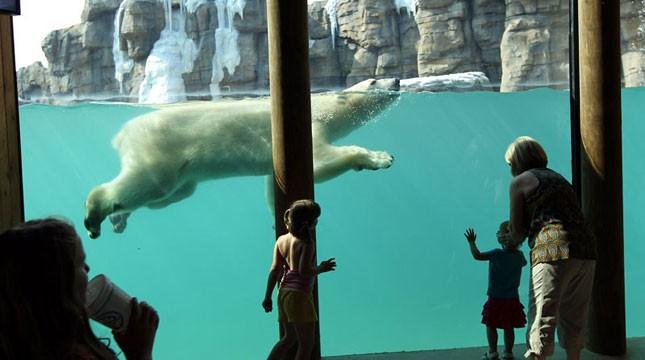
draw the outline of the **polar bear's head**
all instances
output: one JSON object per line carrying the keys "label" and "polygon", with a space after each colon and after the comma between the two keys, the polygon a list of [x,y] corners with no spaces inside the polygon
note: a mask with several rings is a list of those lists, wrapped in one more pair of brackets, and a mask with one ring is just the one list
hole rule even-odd
{"label": "polar bear's head", "polygon": [[340,106],[341,111],[348,113],[343,117],[351,117],[353,122],[363,123],[377,115],[388,107],[399,98],[399,92],[400,86],[398,78],[390,78],[386,79],[368,79],[360,82],[346,89],[339,94],[338,101],[344,106]]}
{"label": "polar bear's head", "polygon": [[387,79],[368,79],[360,82],[342,91],[312,96],[312,118],[314,122],[314,137],[331,141],[338,139],[345,136],[358,127],[366,123],[387,108],[398,99],[400,86],[398,78],[389,78]]}
{"label": "polar bear's head", "polygon": [[114,207],[107,194],[107,190],[103,184],[92,189],[85,203],[86,211],[84,222],[84,224],[88,232],[89,237],[93,239],[98,237],[100,234],[101,223],[110,213],[114,212]]}
{"label": "polar bear's head", "polygon": [[400,80],[397,78],[389,78],[385,79],[368,79],[360,82],[344,90],[346,92],[370,92],[397,95],[400,88]]}
{"label": "polar bear's head", "polygon": [[347,94],[349,102],[356,110],[362,109],[368,113],[367,116],[371,117],[379,113],[389,106],[393,102],[398,99],[399,95],[400,83],[398,78],[389,78],[387,79],[368,79],[360,82],[344,90],[342,94]]}

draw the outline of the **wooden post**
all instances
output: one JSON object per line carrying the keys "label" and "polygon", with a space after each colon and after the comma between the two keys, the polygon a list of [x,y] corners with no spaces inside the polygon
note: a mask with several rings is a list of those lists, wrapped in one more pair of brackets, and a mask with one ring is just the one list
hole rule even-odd
{"label": "wooden post", "polygon": [[11,15],[0,15],[0,232],[5,230],[23,221],[24,217],[24,210],[22,188],[21,163],[19,131],[17,93],[13,43],[13,29]]}
{"label": "wooden post", "polygon": [[[314,199],[311,124],[310,84],[308,62],[308,6],[306,0],[267,0],[267,11],[271,102],[272,106],[272,146],[274,179],[275,219],[276,237],[287,232],[283,220],[283,213],[293,201],[300,199]],[[320,359],[320,338],[318,322],[316,328],[316,339],[312,359]],[[314,288],[314,301],[318,312],[317,284]]]}
{"label": "wooden post", "polygon": [[621,110],[621,74],[619,1],[578,0],[579,30],[580,102],[581,152],[581,178],[582,208],[598,240],[598,258],[589,316],[587,345],[590,350],[604,355],[623,355],[626,350],[623,222]]}
{"label": "wooden post", "polygon": [[581,174],[581,160],[580,115],[579,68],[578,15],[578,0],[570,0],[569,9],[569,20],[570,24],[569,41],[569,59],[570,111],[571,139],[571,155],[572,183],[579,205],[581,197],[581,182],[580,178]]}

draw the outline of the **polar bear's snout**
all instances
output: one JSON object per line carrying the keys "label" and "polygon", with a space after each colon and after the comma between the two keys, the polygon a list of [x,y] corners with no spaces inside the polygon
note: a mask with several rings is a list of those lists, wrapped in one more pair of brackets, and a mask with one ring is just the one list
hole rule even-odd
{"label": "polar bear's snout", "polygon": [[107,215],[106,209],[110,207],[106,205],[105,192],[105,187],[102,185],[93,189],[90,193],[85,203],[86,213],[84,221],[84,225],[88,232],[88,236],[93,239],[98,238],[100,235],[101,224]]}
{"label": "polar bear's snout", "polygon": [[100,235],[100,222],[97,227],[92,221],[87,218],[84,221],[85,228],[86,228],[88,232],[88,236],[92,239],[97,239]]}

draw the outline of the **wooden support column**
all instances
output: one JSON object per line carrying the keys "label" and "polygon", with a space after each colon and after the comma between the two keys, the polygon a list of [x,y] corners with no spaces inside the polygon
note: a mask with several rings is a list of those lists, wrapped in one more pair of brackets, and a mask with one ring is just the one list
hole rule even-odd
{"label": "wooden support column", "polygon": [[[283,218],[283,213],[293,201],[300,199],[314,199],[311,124],[310,84],[308,60],[308,13],[306,0],[267,0],[267,12],[271,102],[272,108],[272,136],[275,206],[275,221],[276,237],[286,233]],[[320,359],[320,340],[319,327],[317,322],[315,347],[311,359]],[[317,312],[318,308],[317,284],[314,289],[314,300]]]}
{"label": "wooden support column", "polygon": [[581,159],[580,116],[579,67],[578,14],[578,0],[569,0],[569,21],[570,25],[569,38],[569,56],[570,114],[571,136],[571,152],[572,184],[579,203],[581,198],[581,183],[580,179],[581,173]]}
{"label": "wooden support column", "polygon": [[21,165],[16,79],[13,44],[13,29],[11,16],[0,14],[0,232],[5,230],[23,221],[24,213],[22,187]]}
{"label": "wooden support column", "polygon": [[583,210],[598,240],[598,260],[596,266],[595,280],[589,316],[587,345],[590,350],[604,355],[623,355],[626,350],[623,221],[621,112],[621,77],[619,1],[587,0],[578,0],[580,93],[581,161],[581,197]]}

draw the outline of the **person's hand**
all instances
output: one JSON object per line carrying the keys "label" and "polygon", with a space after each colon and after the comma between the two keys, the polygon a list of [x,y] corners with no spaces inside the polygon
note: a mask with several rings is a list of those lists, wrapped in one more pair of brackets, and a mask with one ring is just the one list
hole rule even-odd
{"label": "person's hand", "polygon": [[476,235],[475,231],[471,228],[468,228],[464,234],[468,242],[475,242],[476,240]]}
{"label": "person's hand", "polygon": [[262,306],[267,313],[272,311],[272,299],[270,298],[265,298],[262,303]]}
{"label": "person's hand", "polygon": [[138,302],[136,298],[131,298],[131,313],[126,331],[122,333],[112,332],[115,340],[125,355],[127,360],[148,360],[152,359],[152,351],[155,337],[159,322],[159,317],[155,309],[145,302]]}
{"label": "person's hand", "polygon": [[318,273],[322,273],[326,272],[333,271],[335,270],[336,264],[335,258],[331,258],[329,259],[321,262],[319,266],[318,267]]}

